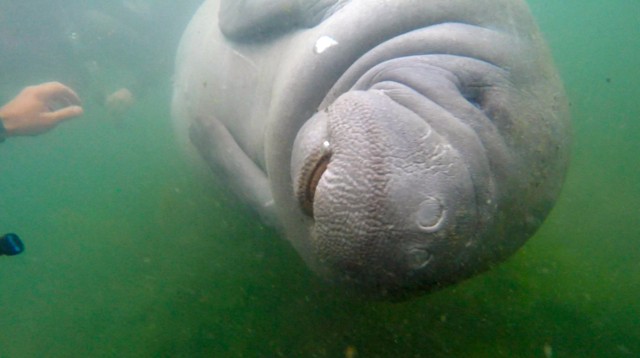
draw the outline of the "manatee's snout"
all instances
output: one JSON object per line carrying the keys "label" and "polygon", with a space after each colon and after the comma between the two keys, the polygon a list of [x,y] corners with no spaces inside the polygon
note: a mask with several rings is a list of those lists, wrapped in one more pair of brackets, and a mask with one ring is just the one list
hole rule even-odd
{"label": "manatee's snout", "polygon": [[457,151],[419,116],[389,98],[381,91],[349,91],[324,111],[318,113],[300,130],[294,146],[299,151],[293,155],[292,180],[301,209],[310,218],[311,252],[306,254],[315,261],[320,273],[334,281],[346,284],[366,293],[383,295],[432,287],[459,275],[459,265],[464,265],[466,248],[473,246],[476,211],[474,188],[468,169]]}

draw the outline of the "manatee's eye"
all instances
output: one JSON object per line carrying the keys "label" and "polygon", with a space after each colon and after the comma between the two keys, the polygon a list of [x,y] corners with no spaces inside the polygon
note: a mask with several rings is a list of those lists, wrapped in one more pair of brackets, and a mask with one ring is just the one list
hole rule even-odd
{"label": "manatee's eye", "polygon": [[317,186],[329,163],[331,156],[330,152],[324,152],[307,160],[302,170],[296,190],[297,197],[304,213],[312,217],[313,217],[313,204]]}

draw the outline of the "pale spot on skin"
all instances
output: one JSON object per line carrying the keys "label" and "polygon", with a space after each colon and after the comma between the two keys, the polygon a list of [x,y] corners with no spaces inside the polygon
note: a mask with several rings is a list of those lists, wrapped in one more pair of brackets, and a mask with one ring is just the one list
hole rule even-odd
{"label": "pale spot on skin", "polygon": [[316,54],[320,54],[327,50],[329,48],[338,45],[338,42],[334,39],[328,36],[321,36],[316,42],[314,47],[314,51]]}

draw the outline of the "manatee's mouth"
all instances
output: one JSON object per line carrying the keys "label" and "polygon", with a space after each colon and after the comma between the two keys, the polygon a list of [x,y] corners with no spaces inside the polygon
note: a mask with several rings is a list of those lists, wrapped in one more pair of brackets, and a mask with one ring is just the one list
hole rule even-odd
{"label": "manatee's mouth", "polygon": [[[385,294],[424,284],[419,279],[436,270],[443,255],[434,256],[448,246],[439,239],[439,229],[444,227],[446,210],[433,210],[434,195],[430,189],[448,191],[448,183],[420,176],[436,169],[428,164],[426,158],[443,159],[450,166],[457,166],[454,152],[441,149],[443,142],[419,116],[394,101],[380,91],[376,90],[371,92],[359,91],[349,92],[325,111],[318,112],[303,127],[296,138],[294,155],[292,159],[292,177],[295,195],[301,209],[309,218],[310,241],[314,257],[323,269],[322,275],[331,280],[370,295]],[[446,169],[449,175],[455,175],[455,170]],[[434,140],[420,142],[430,137]]]}
{"label": "manatee's mouth", "polygon": [[[484,233],[477,228],[488,225],[494,213],[492,178],[485,153],[485,146],[474,131],[453,114],[481,113],[480,109],[453,85],[448,71],[430,66],[424,72],[411,66],[391,66],[387,72],[383,66],[363,77],[372,84],[369,89],[349,91],[325,110],[318,112],[301,129],[296,139],[292,173],[295,195],[302,211],[309,219],[310,242],[314,257],[325,272],[320,273],[329,279],[370,295],[429,290],[470,275],[474,259],[472,252]],[[420,83],[402,83],[405,79],[409,82],[416,77],[424,79],[428,84],[419,89]],[[462,109],[450,111],[447,105]],[[487,63],[481,69],[492,68]],[[412,61],[408,58],[397,61]]]}

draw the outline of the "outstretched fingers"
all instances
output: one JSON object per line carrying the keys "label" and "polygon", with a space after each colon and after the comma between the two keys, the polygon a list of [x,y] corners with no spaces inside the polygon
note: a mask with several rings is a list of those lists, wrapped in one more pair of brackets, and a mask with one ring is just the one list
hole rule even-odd
{"label": "outstretched fingers", "polygon": [[75,105],[71,106],[65,107],[58,110],[47,113],[44,115],[49,125],[53,126],[62,121],[76,117],[77,117],[83,114],[83,110],[82,107]]}

